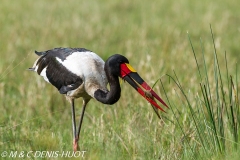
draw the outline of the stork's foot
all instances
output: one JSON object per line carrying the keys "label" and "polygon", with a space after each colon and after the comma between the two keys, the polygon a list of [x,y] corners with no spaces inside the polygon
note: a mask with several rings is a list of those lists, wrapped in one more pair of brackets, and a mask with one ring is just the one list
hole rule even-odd
{"label": "stork's foot", "polygon": [[74,139],[73,142],[73,148],[74,152],[78,151],[79,149],[78,143],[78,139]]}

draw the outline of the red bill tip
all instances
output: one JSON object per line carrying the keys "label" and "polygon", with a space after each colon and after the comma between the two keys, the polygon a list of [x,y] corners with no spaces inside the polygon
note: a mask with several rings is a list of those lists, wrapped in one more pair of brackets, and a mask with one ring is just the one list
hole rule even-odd
{"label": "red bill tip", "polygon": [[137,91],[148,101],[153,105],[162,111],[165,112],[155,101],[155,100],[145,95],[145,92],[139,88],[138,89]]}

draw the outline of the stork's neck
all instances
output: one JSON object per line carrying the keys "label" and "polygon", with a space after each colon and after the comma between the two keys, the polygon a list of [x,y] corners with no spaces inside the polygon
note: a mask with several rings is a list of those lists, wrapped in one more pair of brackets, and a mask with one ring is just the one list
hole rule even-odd
{"label": "stork's neck", "polygon": [[95,91],[94,96],[97,100],[105,104],[112,104],[116,103],[119,99],[121,94],[121,90],[119,82],[118,76],[114,76],[109,74],[110,73],[106,73],[110,88],[110,90],[109,91],[105,91],[98,89],[99,90]]}

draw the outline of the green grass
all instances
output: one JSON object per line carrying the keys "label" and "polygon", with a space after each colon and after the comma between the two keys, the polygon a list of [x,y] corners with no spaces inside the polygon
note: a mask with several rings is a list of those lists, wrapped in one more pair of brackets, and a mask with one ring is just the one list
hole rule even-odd
{"label": "green grass", "polygon": [[[215,41],[211,26],[210,27],[214,51],[214,64],[209,68],[205,62],[205,54],[203,49],[202,52],[202,57],[201,61],[205,64],[201,67],[199,64],[199,59],[196,58],[196,53],[189,35],[189,39],[196,62],[200,79],[200,86],[198,87],[202,91],[196,94],[197,95],[188,94],[182,86],[180,82],[176,73],[174,71],[174,76],[168,75],[173,81],[176,84],[179,91],[175,90],[177,94],[182,95],[184,100],[178,99],[188,108],[189,116],[189,120],[192,125],[189,130],[194,134],[194,140],[198,141],[197,145],[187,138],[189,134],[188,133],[188,129],[184,129],[183,125],[178,121],[185,116],[183,113],[179,112],[179,110],[175,111],[175,105],[173,105],[169,102],[178,125],[181,130],[185,140],[189,148],[192,153],[192,158],[197,158],[212,157],[213,155],[217,155],[226,156],[230,152],[238,150],[239,122],[239,112],[238,89],[234,87],[238,82],[236,78],[236,82],[232,79],[232,75],[228,76],[228,64],[227,59],[225,53],[225,58],[226,74],[222,74],[223,67],[219,65],[218,55],[216,51]],[[214,75],[214,82],[213,84],[209,81],[210,75]],[[214,68],[212,72],[206,69]],[[196,102],[192,103],[192,98],[194,98]],[[235,76],[237,77],[237,69]],[[196,151],[199,154],[195,155]],[[201,70],[202,67],[205,70]],[[221,77],[224,75],[225,77]]]}
{"label": "green grass", "polygon": [[[84,47],[98,53],[105,61],[111,54],[118,53],[125,55],[136,70],[152,87],[155,83],[154,89],[170,106],[166,113],[161,113],[162,120],[158,119],[150,105],[126,83],[122,83],[122,98],[115,104],[110,106],[91,100],[87,107],[80,139],[80,149],[87,151],[84,159],[209,159],[239,159],[239,121],[238,87],[239,46],[240,38],[239,34],[240,12],[237,0],[212,2],[206,0],[200,1],[181,0],[177,1],[142,1],[138,0],[128,1],[78,1],[74,0],[50,2],[45,0],[39,1],[22,0],[13,2],[2,0],[0,7],[0,100],[0,154],[4,151],[72,151],[71,114],[70,105],[59,92],[37,75],[27,70],[33,63],[37,57],[33,50],[44,50],[56,47]],[[76,100],[78,118],[80,115],[82,100]]]}

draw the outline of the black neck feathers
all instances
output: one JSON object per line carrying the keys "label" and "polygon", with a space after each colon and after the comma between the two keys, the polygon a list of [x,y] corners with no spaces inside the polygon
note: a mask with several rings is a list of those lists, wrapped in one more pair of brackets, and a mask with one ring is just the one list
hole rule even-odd
{"label": "black neck feathers", "polygon": [[121,95],[121,90],[119,82],[118,77],[111,77],[112,81],[110,82],[109,80],[110,91],[105,91],[98,89],[99,90],[95,91],[94,96],[97,100],[105,104],[112,104],[116,103],[119,99]]}
{"label": "black neck feathers", "polygon": [[97,100],[105,104],[112,104],[116,103],[119,99],[121,95],[121,90],[119,82],[118,76],[120,76],[120,70],[121,72],[120,65],[122,63],[128,63],[128,60],[123,56],[118,54],[112,55],[114,56],[109,57],[105,64],[104,69],[109,83],[110,89],[108,92],[98,89],[99,90],[95,91],[94,96]]}

